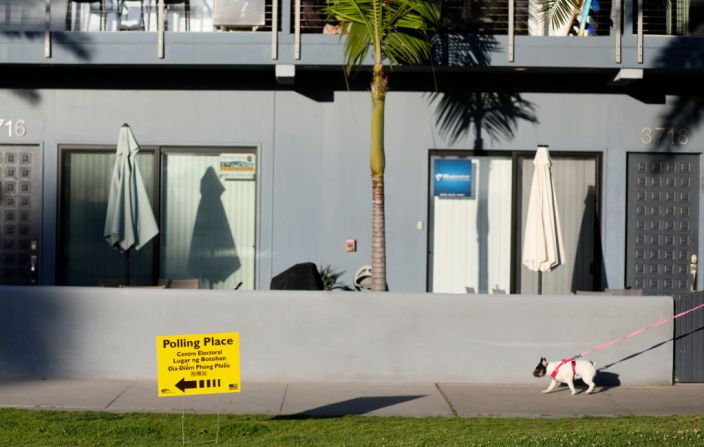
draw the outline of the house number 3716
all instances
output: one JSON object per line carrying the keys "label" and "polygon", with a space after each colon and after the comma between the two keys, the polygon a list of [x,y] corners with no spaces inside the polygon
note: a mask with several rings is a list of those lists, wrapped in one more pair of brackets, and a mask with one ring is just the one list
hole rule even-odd
{"label": "house number 3716", "polygon": [[8,120],[0,118],[0,132],[5,133],[6,131],[9,138],[14,136],[21,137],[25,136],[27,131],[26,126],[25,120]]}
{"label": "house number 3716", "polygon": [[646,127],[641,130],[641,142],[644,144],[650,144],[654,142],[657,144],[668,143],[671,145],[688,145],[688,129],[684,128],[659,128],[661,127],[652,128]]}

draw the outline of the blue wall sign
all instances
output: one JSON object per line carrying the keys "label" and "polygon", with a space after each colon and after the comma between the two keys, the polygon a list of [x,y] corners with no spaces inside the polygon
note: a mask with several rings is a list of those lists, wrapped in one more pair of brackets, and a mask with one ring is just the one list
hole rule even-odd
{"label": "blue wall sign", "polygon": [[472,164],[471,160],[452,159],[435,159],[433,173],[434,196],[439,197],[472,197]]}

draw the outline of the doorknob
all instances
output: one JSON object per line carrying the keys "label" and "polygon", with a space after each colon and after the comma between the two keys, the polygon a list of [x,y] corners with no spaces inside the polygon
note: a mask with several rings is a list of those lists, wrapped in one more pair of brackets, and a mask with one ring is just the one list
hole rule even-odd
{"label": "doorknob", "polygon": [[690,267],[690,277],[691,275],[690,291],[692,292],[696,290],[696,285],[697,269],[698,259],[696,254],[692,254],[691,256]]}

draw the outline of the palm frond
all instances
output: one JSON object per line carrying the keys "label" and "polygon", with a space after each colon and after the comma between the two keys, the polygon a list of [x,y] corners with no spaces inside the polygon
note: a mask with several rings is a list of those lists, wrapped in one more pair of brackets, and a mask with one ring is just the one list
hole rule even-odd
{"label": "palm frond", "polygon": [[543,16],[544,20],[550,23],[551,27],[556,28],[560,27],[573,18],[576,11],[581,7],[583,0],[542,0],[540,11]]}
{"label": "palm frond", "polygon": [[325,9],[328,15],[343,23],[343,28],[346,32],[347,38],[345,45],[345,59],[348,70],[363,63],[370,49],[378,45],[381,50],[381,58],[387,58],[394,64],[403,62],[420,63],[429,57],[430,49],[429,35],[436,29],[440,16],[440,11],[434,0],[328,0],[328,5]]}
{"label": "palm frond", "polygon": [[383,51],[385,55],[394,64],[404,63],[420,64],[429,58],[430,50],[430,46],[426,36],[418,35],[394,33],[389,35],[384,42]]}
{"label": "palm frond", "polygon": [[346,34],[347,38],[344,49],[345,59],[348,72],[353,66],[357,66],[363,63],[370,49],[373,44],[372,37],[369,32],[369,28],[363,24],[357,23],[352,23],[348,26]]}
{"label": "palm frond", "polygon": [[428,32],[434,32],[439,24],[440,18],[440,10],[436,3],[431,1],[407,0],[394,0],[393,3],[398,14],[398,26],[403,28],[422,29]]}

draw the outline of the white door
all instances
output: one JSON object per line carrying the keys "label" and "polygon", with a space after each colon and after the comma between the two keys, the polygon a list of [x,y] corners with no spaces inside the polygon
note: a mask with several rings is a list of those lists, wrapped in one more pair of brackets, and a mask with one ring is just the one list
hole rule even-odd
{"label": "white door", "polygon": [[[430,290],[437,293],[510,293],[511,259],[512,164],[511,159],[506,157],[468,157],[472,164],[472,197],[459,198],[435,196],[431,181],[431,220],[432,224]],[[459,158],[455,157],[432,157],[431,165],[436,158]],[[431,178],[437,174],[433,171]]]}

